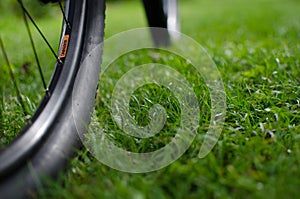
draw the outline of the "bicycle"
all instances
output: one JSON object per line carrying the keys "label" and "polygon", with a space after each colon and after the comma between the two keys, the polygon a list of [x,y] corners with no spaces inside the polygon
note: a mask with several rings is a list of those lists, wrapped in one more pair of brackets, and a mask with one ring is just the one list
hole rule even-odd
{"label": "bicycle", "polygon": [[[74,86],[80,80],[84,79],[85,86],[90,88],[81,93],[76,97],[86,101],[85,105],[78,114],[80,119],[89,124],[99,77],[102,49],[96,47],[103,42],[104,30],[105,8],[105,0],[66,0],[63,3],[57,0],[42,0],[47,3],[52,2],[60,6],[62,25],[59,42],[58,53],[55,52],[47,40],[27,9],[22,0],[17,0],[21,10],[29,35],[32,34],[30,29],[28,23],[32,23],[45,41],[54,55],[56,60],[50,83],[46,83],[42,73],[41,78],[43,82],[44,97],[32,117],[28,118],[28,113],[24,104],[24,98],[19,90],[16,78],[10,68],[9,72],[16,89],[17,100],[22,107],[24,116],[27,121],[20,133],[15,139],[0,152],[0,194],[2,198],[30,197],[43,182],[44,177],[57,178],[58,172],[66,166],[69,158],[74,157],[76,148],[80,148],[82,145],[77,133],[71,112],[72,106],[71,99],[72,92],[83,85]],[[166,28],[166,32],[161,35],[153,34],[153,40],[156,45],[168,45],[170,35],[168,29],[179,29],[177,6],[177,1],[171,0],[143,0],[149,26]],[[4,58],[5,65],[11,66],[10,60],[7,54],[4,41],[0,38],[2,54]],[[98,72],[86,77],[86,68],[91,67]],[[33,51],[36,55],[34,41],[30,38]],[[87,63],[83,61],[87,56],[92,61]],[[34,55],[38,65],[39,65],[38,56]]]}

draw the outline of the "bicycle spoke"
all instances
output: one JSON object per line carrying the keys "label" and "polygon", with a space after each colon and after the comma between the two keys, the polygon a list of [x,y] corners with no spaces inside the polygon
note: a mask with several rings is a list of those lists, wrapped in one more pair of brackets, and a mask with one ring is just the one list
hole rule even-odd
{"label": "bicycle spoke", "polygon": [[59,0],[58,4],[59,2],[59,6],[61,11],[63,15],[64,20],[66,23],[69,30],[71,30],[71,26],[68,20],[67,19],[66,15],[63,8],[62,4]]}
{"label": "bicycle spoke", "polygon": [[7,54],[2,40],[2,38],[0,35],[0,45],[2,52],[3,55],[7,66],[9,70],[9,73],[14,85],[16,91],[17,97],[21,105],[23,112],[24,115],[26,120],[30,119],[29,118],[29,115],[27,110],[26,109],[21,93],[21,92],[18,85],[17,81],[15,77]]}
{"label": "bicycle spoke", "polygon": [[23,2],[22,0],[18,0],[18,4],[19,3],[21,8],[26,15],[30,20],[36,29],[39,33],[41,37],[42,37],[44,41],[47,45],[56,59],[58,63],[62,64],[62,61],[61,60],[57,55],[49,42],[42,32],[33,19],[27,10],[24,6]]}
{"label": "bicycle spoke", "polygon": [[35,58],[38,68],[40,76],[42,80],[43,85],[45,92],[48,97],[50,96],[49,90],[46,84],[46,83],[42,70],[39,59],[37,53],[34,42],[30,29],[27,18],[25,12],[23,12],[23,16],[26,27],[28,34],[31,44]]}

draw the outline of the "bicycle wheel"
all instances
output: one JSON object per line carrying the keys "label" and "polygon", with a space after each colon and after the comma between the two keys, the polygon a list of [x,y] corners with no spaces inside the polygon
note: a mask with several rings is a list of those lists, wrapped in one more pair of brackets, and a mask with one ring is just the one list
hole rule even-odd
{"label": "bicycle wheel", "polygon": [[148,22],[148,23],[150,27],[155,27],[164,28],[167,30],[156,32],[157,31],[152,31],[152,35],[154,43],[158,46],[162,45],[165,46],[169,44],[170,40],[170,35],[171,37],[175,36],[176,38],[177,34],[173,34],[171,33],[175,31],[179,32],[180,30],[180,25],[178,8],[178,4],[177,0],[143,0],[143,2]]}
{"label": "bicycle wheel", "polygon": [[[100,65],[102,49],[99,47],[103,40],[105,3],[105,0],[66,0],[65,5],[60,43],[60,49],[58,55],[59,60],[56,64],[49,87],[49,91],[50,95],[46,94],[31,120],[30,124],[27,125],[16,139],[0,152],[0,192],[1,198],[23,198],[31,195],[43,181],[43,177],[57,177],[58,171],[66,166],[67,159],[75,155],[74,147],[82,146],[76,129],[72,111],[72,97],[78,100],[85,100],[85,106],[80,108],[76,115],[82,122],[89,123],[91,113],[100,71]],[[94,73],[87,76],[86,70],[93,68]],[[82,90],[82,86],[89,87],[82,92],[76,92],[76,90]],[[87,56],[91,61],[84,61]]]}

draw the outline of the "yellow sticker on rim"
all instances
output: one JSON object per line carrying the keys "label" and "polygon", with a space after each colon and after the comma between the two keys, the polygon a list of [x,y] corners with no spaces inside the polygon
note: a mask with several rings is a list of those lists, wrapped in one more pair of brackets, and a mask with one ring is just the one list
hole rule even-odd
{"label": "yellow sticker on rim", "polygon": [[65,35],[63,39],[63,43],[62,44],[60,53],[59,57],[61,58],[65,58],[66,56],[68,46],[69,40],[69,35]]}

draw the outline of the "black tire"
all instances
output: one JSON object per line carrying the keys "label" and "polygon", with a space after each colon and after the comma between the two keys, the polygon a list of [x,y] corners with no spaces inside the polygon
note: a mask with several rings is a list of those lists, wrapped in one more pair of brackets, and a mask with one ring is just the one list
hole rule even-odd
{"label": "black tire", "polygon": [[[61,43],[62,46],[65,35],[69,35],[69,42],[66,56],[62,58],[62,63],[57,65],[55,70],[49,87],[51,96],[45,96],[39,108],[33,117],[30,125],[26,126],[21,134],[9,145],[4,150],[0,152],[0,198],[4,199],[9,198],[26,198],[31,196],[43,182],[44,177],[57,177],[59,171],[65,167],[69,158],[75,155],[75,148],[81,146],[81,142],[76,128],[72,110],[72,103],[73,99],[85,101],[85,104],[79,108],[76,116],[81,122],[89,123],[90,118],[93,106],[96,89],[99,77],[102,48],[100,47],[103,40],[105,4],[105,0],[70,0],[65,3],[67,16],[72,28],[70,31],[64,23],[63,27]],[[87,70],[92,70],[93,74],[87,77]],[[87,87],[82,93],[82,86]],[[85,61],[86,57],[93,61]]]}
{"label": "black tire", "polygon": [[146,14],[149,27],[153,27],[164,28],[165,30],[160,29],[162,30],[157,31],[157,29],[153,29],[152,31],[152,35],[153,39],[155,45],[158,46],[162,45],[165,46],[169,45],[170,41],[170,37],[172,37],[172,32],[169,31],[180,31],[180,26],[178,10],[178,5],[177,0],[143,0],[143,2]]}

